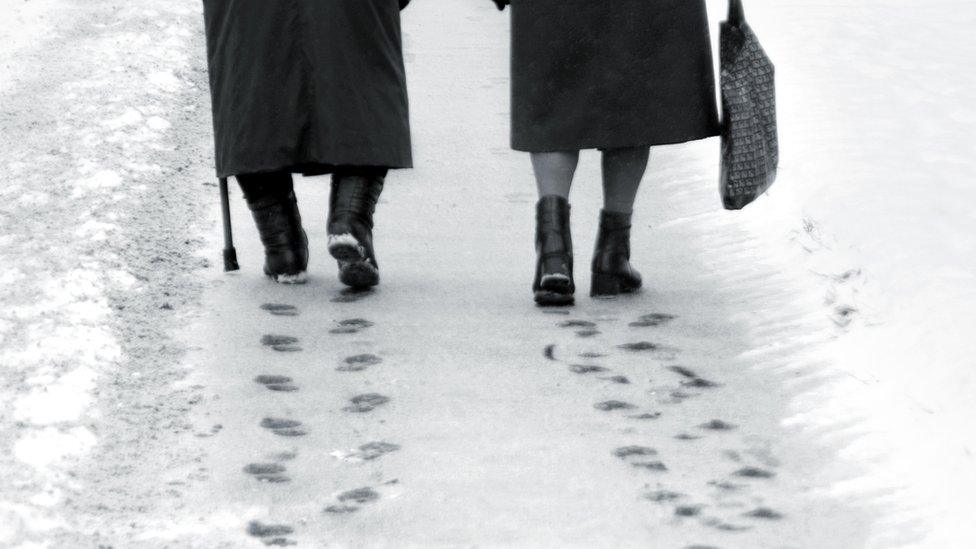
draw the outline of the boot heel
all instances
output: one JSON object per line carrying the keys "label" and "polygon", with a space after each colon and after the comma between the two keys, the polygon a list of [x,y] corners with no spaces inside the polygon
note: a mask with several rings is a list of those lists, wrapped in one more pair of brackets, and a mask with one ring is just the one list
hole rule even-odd
{"label": "boot heel", "polygon": [[602,297],[615,296],[622,293],[622,285],[619,277],[611,274],[593,273],[591,283],[591,297]]}

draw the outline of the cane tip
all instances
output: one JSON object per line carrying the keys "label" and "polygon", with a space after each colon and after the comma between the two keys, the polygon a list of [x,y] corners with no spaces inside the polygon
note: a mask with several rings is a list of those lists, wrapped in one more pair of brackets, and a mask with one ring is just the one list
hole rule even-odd
{"label": "cane tip", "polygon": [[238,271],[240,269],[237,258],[236,249],[232,247],[233,248],[227,248],[223,250],[223,254],[224,270],[226,272]]}

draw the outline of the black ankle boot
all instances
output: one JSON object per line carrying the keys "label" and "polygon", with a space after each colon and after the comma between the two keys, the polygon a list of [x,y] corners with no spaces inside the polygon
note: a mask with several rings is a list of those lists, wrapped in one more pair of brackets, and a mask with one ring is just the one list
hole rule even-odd
{"label": "black ankle boot", "polygon": [[383,189],[384,177],[377,175],[347,175],[333,174],[328,221],[329,253],[338,260],[339,278],[342,283],[355,288],[367,288],[379,284],[379,270],[372,241],[373,216],[376,204]]}
{"label": "black ankle boot", "polygon": [[612,212],[601,210],[600,225],[592,266],[591,296],[609,296],[638,291],[642,286],[642,276],[630,265],[630,240],[631,214]]}
{"label": "black ankle boot", "polygon": [[276,193],[255,196],[254,192],[245,195],[265,250],[265,258],[264,273],[277,282],[294,284],[305,282],[305,273],[308,263],[308,240],[302,226],[296,198],[293,190],[286,193]]}
{"label": "black ankle boot", "polygon": [[573,250],[570,227],[570,206],[567,200],[558,196],[546,196],[541,198],[537,204],[537,219],[536,240],[537,262],[535,279],[533,285],[535,301],[540,305],[569,305],[574,303],[575,285],[573,279]]}

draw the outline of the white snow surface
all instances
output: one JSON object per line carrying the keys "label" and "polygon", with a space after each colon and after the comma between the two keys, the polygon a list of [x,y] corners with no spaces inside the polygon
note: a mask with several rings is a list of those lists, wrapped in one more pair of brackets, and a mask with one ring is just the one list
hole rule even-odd
{"label": "white snow surface", "polygon": [[[146,276],[145,263],[183,263],[183,253],[169,254],[174,225],[181,226],[180,241],[192,245],[191,221],[179,217],[194,213],[195,207],[167,208],[164,218],[152,215],[163,201],[144,184],[163,170],[157,164],[173,147],[167,118],[179,110],[178,97],[196,85],[184,76],[174,88],[169,78],[165,93],[146,89],[144,75],[165,66],[168,74],[190,68],[187,36],[169,44],[164,39],[154,44],[136,29],[157,28],[149,21],[199,15],[194,8],[175,6],[150,13],[137,4],[121,6],[106,2],[4,1],[0,5],[0,107],[3,112],[0,139],[0,234],[0,303],[0,451],[0,545],[7,547],[77,546],[91,537],[83,525],[87,513],[78,509],[79,494],[98,493],[99,474],[111,479],[116,473],[104,469],[94,476],[79,472],[114,440],[139,438],[110,424],[114,419],[132,423],[133,398],[142,400],[147,394],[123,390],[138,383],[144,368],[153,376],[167,375],[151,368],[173,357],[162,334],[167,321],[160,316],[192,296],[192,284],[182,280],[180,293],[160,289],[173,274],[193,269],[155,269],[155,281]],[[166,156],[167,172],[178,173],[182,160]],[[154,302],[165,292],[169,303]]]}
{"label": "white snow surface", "polygon": [[[873,465],[871,473],[848,483],[851,490],[879,490],[893,485],[904,491],[890,497],[925,516],[923,544],[930,547],[962,547],[976,538],[970,494],[976,486],[976,431],[971,425],[976,389],[976,251],[973,170],[976,165],[976,142],[972,137],[976,113],[971,97],[976,85],[976,48],[969,30],[976,21],[976,6],[951,2],[906,1],[877,5],[848,1],[798,9],[787,3],[757,3],[748,10],[777,61],[783,154],[783,174],[772,194],[772,205],[800,215],[808,229],[802,244],[814,250],[810,269],[829,283],[825,303],[833,310],[842,332],[831,346],[831,363],[851,377],[824,394],[822,406],[793,420],[823,425],[843,416],[863,421],[843,455]],[[846,306],[854,311],[850,318],[838,319],[838,311]]]}
{"label": "white snow surface", "polygon": [[[261,250],[238,192],[233,209],[242,273],[219,273],[219,229],[212,175],[199,4],[134,1],[123,10],[106,1],[0,0],[0,100],[4,113],[0,213],[0,446],[0,546],[244,546],[249,522],[291,524],[301,545],[376,546],[502,546],[967,547],[976,542],[973,514],[976,389],[976,257],[974,79],[976,6],[949,0],[815,3],[747,1],[747,15],[776,64],[783,158],[779,180],[769,194],[742,212],[723,212],[718,204],[716,140],[654,149],[635,217],[633,256],[649,287],[633,299],[590,301],[586,266],[599,208],[598,157],[584,153],[573,197],[579,303],[568,316],[547,314],[531,306],[533,181],[527,157],[508,150],[508,20],[488,1],[416,0],[405,13],[404,26],[417,169],[392,173],[377,212],[376,242],[384,284],[371,295],[346,294],[335,279],[325,231],[327,178],[298,179],[297,189],[312,248],[308,285],[276,286],[261,276]],[[652,446],[669,471],[655,474],[620,462],[613,449]],[[380,499],[347,516],[322,512],[350,489],[369,486]],[[291,483],[260,483],[240,471],[255,461],[285,464]],[[746,493],[716,487],[743,465],[776,471],[775,479],[749,480]],[[309,435],[288,440],[258,426],[262,417],[300,418]],[[609,399],[632,403],[661,417],[643,422],[593,408]],[[690,390],[667,368],[678,364],[722,385],[718,389]],[[701,515],[679,518],[674,505],[646,501],[661,490],[679,493]],[[392,399],[369,413],[347,412],[350,397],[374,392]],[[267,333],[296,336],[300,352],[275,352],[259,342]],[[260,374],[288,375],[299,390],[276,393],[253,381]],[[362,443],[395,442],[399,450],[365,460]],[[649,312],[676,316],[658,328],[627,325]],[[782,521],[743,518],[754,507],[783,513]],[[700,426],[716,418],[736,426],[729,432],[705,432]],[[640,340],[658,345],[645,355],[619,349]],[[296,316],[268,314],[266,303],[291,304]],[[726,3],[708,0],[716,34]],[[612,370],[579,376],[568,369],[583,364]],[[609,382],[610,373],[628,376],[630,385]],[[39,76],[42,64],[62,70]],[[749,526],[736,533],[717,526]]]}

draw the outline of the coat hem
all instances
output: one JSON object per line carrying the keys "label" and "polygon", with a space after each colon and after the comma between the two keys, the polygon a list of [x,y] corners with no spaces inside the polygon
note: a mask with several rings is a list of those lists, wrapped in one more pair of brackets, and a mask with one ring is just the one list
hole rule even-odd
{"label": "coat hem", "polygon": [[306,176],[313,176],[324,175],[332,173],[336,167],[345,166],[363,166],[383,168],[392,170],[401,169],[410,169],[414,167],[410,160],[405,162],[378,162],[374,163],[364,162],[312,162],[290,163],[270,163],[232,169],[216,169],[216,176],[220,178],[233,177],[240,174],[255,174],[285,171],[291,173],[297,173]]}
{"label": "coat hem", "polygon": [[512,140],[511,148],[516,151],[532,153],[561,152],[588,150],[604,150],[630,148],[648,146],[652,147],[659,146],[673,145],[697,141],[719,136],[721,133],[721,129],[717,124],[714,128],[686,136],[676,137],[640,139],[630,139],[618,142],[611,142],[600,140],[583,141],[577,144],[572,144],[545,146],[534,146],[523,141]]}

